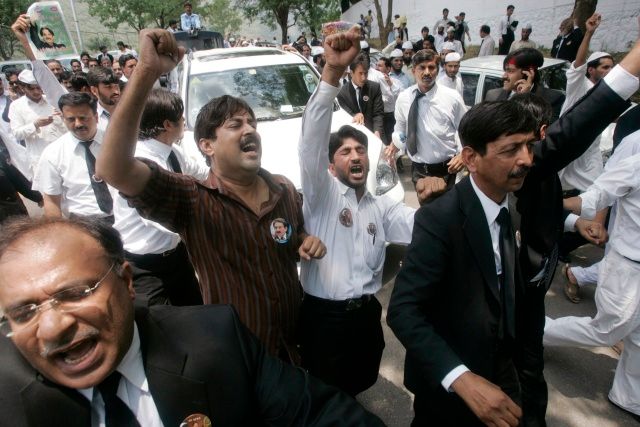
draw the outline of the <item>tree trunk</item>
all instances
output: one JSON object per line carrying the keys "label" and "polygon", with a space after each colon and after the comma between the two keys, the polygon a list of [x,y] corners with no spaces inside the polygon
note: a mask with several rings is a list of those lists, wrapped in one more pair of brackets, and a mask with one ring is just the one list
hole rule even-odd
{"label": "tree trunk", "polygon": [[381,49],[387,46],[387,41],[389,32],[392,31],[391,16],[391,12],[393,5],[393,0],[388,0],[387,9],[387,14],[385,22],[383,20],[380,2],[380,0],[374,0],[374,4],[376,11],[376,16],[378,25],[379,33],[379,37]]}
{"label": "tree trunk", "polygon": [[288,44],[287,35],[288,31],[289,7],[281,5],[274,10],[274,14],[277,22],[281,29],[282,44]]}
{"label": "tree trunk", "polygon": [[586,31],[585,24],[586,20],[595,12],[598,0],[575,0],[574,8],[571,15],[574,19],[575,25],[579,26],[584,33]]}

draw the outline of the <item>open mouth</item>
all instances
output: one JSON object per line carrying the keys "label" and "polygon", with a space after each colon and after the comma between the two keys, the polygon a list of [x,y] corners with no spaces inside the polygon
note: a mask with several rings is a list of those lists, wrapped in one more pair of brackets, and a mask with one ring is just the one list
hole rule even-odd
{"label": "open mouth", "polygon": [[364,173],[364,168],[361,166],[363,165],[354,165],[350,167],[350,174],[355,178],[359,178],[363,177]]}
{"label": "open mouth", "polygon": [[258,147],[257,144],[256,144],[252,142],[248,142],[250,143],[246,143],[241,146],[241,151],[244,152],[257,152]]}
{"label": "open mouth", "polygon": [[94,336],[90,338],[83,339],[74,343],[71,345],[58,350],[56,350],[49,355],[61,369],[69,373],[82,371],[89,368],[94,363],[93,358],[97,344],[97,340]]}

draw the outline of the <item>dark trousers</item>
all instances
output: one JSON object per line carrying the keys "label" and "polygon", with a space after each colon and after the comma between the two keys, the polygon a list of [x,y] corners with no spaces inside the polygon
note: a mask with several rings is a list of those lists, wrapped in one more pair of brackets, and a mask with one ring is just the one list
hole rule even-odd
{"label": "dark trousers", "polygon": [[382,140],[385,145],[389,145],[391,143],[392,135],[394,129],[395,123],[395,117],[394,112],[385,112],[383,118],[383,125],[384,135],[382,136]]}
{"label": "dark trousers", "polygon": [[509,52],[510,47],[513,42],[515,38],[514,33],[508,29],[507,34],[502,35],[503,43],[499,45],[499,49],[498,54],[501,55],[507,55]]}
{"label": "dark trousers", "polygon": [[[447,164],[450,160],[435,164],[429,164],[412,162],[412,181],[415,186],[419,179],[430,176],[443,178],[446,183],[446,191],[449,191],[455,184],[456,174],[452,174],[448,173],[448,168]],[[428,203],[436,199],[439,196],[434,196],[422,203]]]}
{"label": "dark trousers", "polygon": [[381,321],[381,306],[377,299],[372,295],[359,300],[335,301],[321,299],[305,294],[301,309],[300,326],[300,339],[302,358],[302,366],[312,374],[328,384],[333,385],[354,396],[372,386],[377,380],[384,343]]}
{"label": "dark trousers", "polygon": [[153,254],[139,255],[126,252],[124,257],[131,265],[133,270],[134,288],[136,292],[136,304],[147,306],[168,304],[180,306],[203,304],[199,286],[184,243],[180,242],[175,249],[164,254]]}
{"label": "dark trousers", "polygon": [[[475,415],[455,392],[448,392],[438,383],[437,389],[428,395],[416,394],[414,401],[414,410],[415,416],[411,426],[416,427],[481,427],[485,425]],[[495,377],[488,380],[499,386],[516,404],[520,405],[520,391],[518,379],[510,351],[498,351],[495,357],[494,370]]]}

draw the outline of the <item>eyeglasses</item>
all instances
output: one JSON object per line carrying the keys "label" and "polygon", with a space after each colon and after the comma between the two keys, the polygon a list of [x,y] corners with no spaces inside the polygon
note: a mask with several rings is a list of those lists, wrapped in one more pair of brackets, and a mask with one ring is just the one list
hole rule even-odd
{"label": "eyeglasses", "polygon": [[74,286],[55,293],[51,297],[40,304],[30,304],[14,308],[6,312],[0,320],[0,333],[6,337],[10,337],[19,332],[34,324],[37,318],[39,313],[52,308],[64,313],[71,312],[82,308],[84,300],[94,293],[103,282],[113,269],[116,264],[115,261],[100,280],[92,286],[86,285]]}

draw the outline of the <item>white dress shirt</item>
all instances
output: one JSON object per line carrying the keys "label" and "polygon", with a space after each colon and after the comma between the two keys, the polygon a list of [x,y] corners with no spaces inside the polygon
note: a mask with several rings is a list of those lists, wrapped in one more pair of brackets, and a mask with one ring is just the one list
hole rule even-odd
{"label": "white dress shirt", "polygon": [[[497,218],[503,206],[508,209],[508,196],[499,204],[496,203],[483,193],[476,184],[472,176],[469,177],[474,191],[480,201],[486,218],[490,234],[494,256],[495,267],[497,277],[502,273],[501,256],[499,247],[500,241],[499,235],[500,233],[500,226],[497,222]],[[464,365],[459,365],[447,374],[441,382],[446,391],[451,391],[451,384],[461,375],[470,370]]]}
{"label": "white dress shirt", "polygon": [[400,86],[401,91],[411,86],[410,80],[406,74],[402,71],[398,73],[392,70],[388,75],[392,78],[390,79],[397,81],[399,86]]}
{"label": "white dress shirt", "polygon": [[[159,254],[175,248],[180,241],[179,235],[170,231],[156,222],[151,221],[140,216],[136,209],[129,207],[128,202],[114,189],[110,189],[114,202],[114,228],[121,234],[125,251],[139,255],[152,254]],[[199,180],[205,180],[209,173],[209,168],[199,164],[184,154],[181,147],[176,145],[169,146],[155,139],[137,141],[135,157],[143,158],[155,161],[162,169],[173,170],[169,162],[169,155],[173,151],[176,155],[183,174],[193,176]]]}
{"label": "white dress shirt", "polygon": [[490,35],[486,35],[482,40],[478,56],[480,57],[484,56],[493,55],[495,50],[495,41]]}
{"label": "white dress shirt", "polygon": [[392,84],[389,86],[382,72],[372,68],[369,71],[368,79],[372,81],[376,82],[380,85],[383,101],[385,113],[390,113],[394,111],[396,100],[400,92],[404,89],[397,79],[390,78]]}
{"label": "white dress shirt", "polygon": [[[46,100],[44,96],[38,103],[29,100],[25,95],[11,103],[9,111],[10,125],[14,137],[19,141],[24,140],[26,145],[27,158],[29,163],[30,173],[26,178],[31,179],[40,156],[47,145],[64,135],[67,131],[62,120],[59,115],[54,115],[54,109]],[[50,124],[37,129],[34,123],[38,118],[52,116],[54,121]]]}
{"label": "white dress shirt", "polygon": [[[386,242],[408,244],[411,239],[415,210],[386,196],[372,196],[367,190],[358,203],[354,189],[343,184],[329,173],[328,146],[333,103],[339,89],[322,81],[308,102],[304,117],[299,145],[299,157],[304,198],[303,211],[306,229],[309,234],[318,236],[328,248],[326,256],[322,259],[302,260],[300,279],[306,293],[321,298],[333,300],[343,300],[377,292],[381,288],[382,270],[384,265]],[[351,212],[352,224],[349,228],[340,222],[340,215],[346,208]]]}
{"label": "white dress shirt", "polygon": [[510,17],[507,15],[505,15],[501,17],[499,25],[499,32],[502,36],[507,34],[507,30],[510,26],[512,31],[516,29],[513,25],[514,18],[512,14]]}
{"label": "white dress shirt", "polygon": [[[2,118],[5,112],[5,109],[7,109],[10,107],[6,104],[11,101],[7,94],[6,89],[0,96],[0,127],[3,131],[7,133],[11,133],[11,128],[9,122],[7,122]],[[8,110],[7,113],[8,115]]]}
{"label": "white dress shirt", "polygon": [[[163,427],[159,413],[149,389],[148,381],[145,372],[142,358],[138,328],[134,322],[134,333],[131,346],[116,369],[122,376],[117,391],[117,395],[131,410],[141,426],[150,427]],[[77,390],[91,403],[91,427],[106,427],[105,404],[99,391],[95,393],[95,387]]]}
{"label": "white dress shirt", "polygon": [[201,28],[201,23],[200,18],[198,14],[193,13],[189,15],[185,12],[185,13],[181,14],[181,24],[182,30],[187,31],[190,29],[197,29]]}
{"label": "white dress shirt", "polygon": [[[467,110],[463,100],[459,93],[447,87],[443,87],[436,83],[419,101],[417,132],[417,151],[415,155],[408,154],[412,161],[419,163],[426,163],[431,164],[443,162],[453,157],[459,152],[460,148],[455,136],[461,119]],[[396,122],[392,139],[394,144],[400,149],[405,149],[405,138],[407,134],[407,121],[411,105],[416,95],[417,85],[414,85],[400,93],[396,102],[395,115]]]}
{"label": "white dress shirt", "polygon": [[446,33],[445,33],[441,35],[437,33],[437,30],[434,34],[434,46],[437,52],[440,52],[442,45],[444,42],[446,37]]}
{"label": "white dress shirt", "polygon": [[[69,132],[45,148],[35,170],[32,188],[44,194],[61,196],[61,208],[63,215],[67,217],[71,214],[86,216],[96,216],[103,217],[109,215],[99,208],[96,197],[92,187],[85,156],[85,149],[77,138]],[[99,129],[93,139],[90,150],[96,159],[99,155],[104,134]]]}
{"label": "white dress shirt", "polygon": [[99,129],[103,132],[105,132],[108,126],[111,116],[111,114],[98,102],[97,108],[98,118],[98,129]]}
{"label": "white dress shirt", "polygon": [[459,73],[453,79],[448,76],[444,70],[442,70],[438,77],[438,84],[449,88],[455,90],[459,93],[462,98],[464,94],[464,87],[462,79]]}

